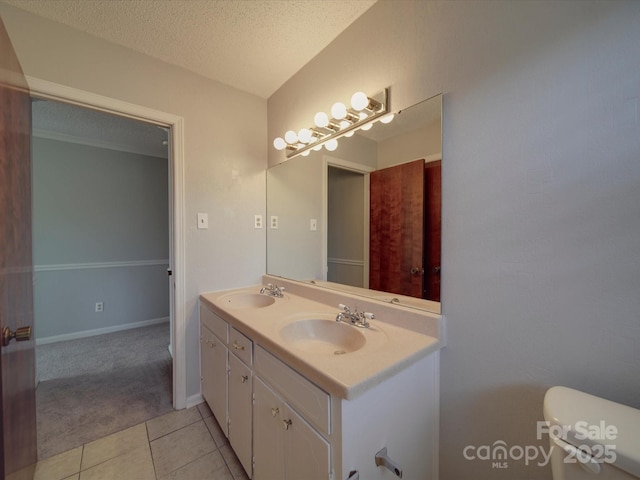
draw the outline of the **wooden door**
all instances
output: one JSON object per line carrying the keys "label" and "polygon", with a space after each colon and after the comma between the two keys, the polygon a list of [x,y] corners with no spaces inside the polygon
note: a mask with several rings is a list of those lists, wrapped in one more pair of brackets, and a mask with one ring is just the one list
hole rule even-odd
{"label": "wooden door", "polygon": [[370,174],[370,281],[369,285],[371,289],[422,298],[423,290],[423,260],[424,200],[424,159],[411,162],[375,171]]}
{"label": "wooden door", "polygon": [[441,253],[441,160],[430,162],[425,164],[425,215],[424,238],[424,266],[425,270],[424,279],[424,287],[423,298],[434,301],[440,302],[440,275]]}
{"label": "wooden door", "polygon": [[[31,120],[31,103],[27,84],[3,23],[0,18],[0,327],[3,333],[15,332],[19,327],[33,327],[33,279],[31,221],[31,154],[30,150]],[[31,338],[20,342],[14,340],[1,342],[0,357],[0,406],[2,413],[0,420],[3,434],[0,438],[2,450],[0,470],[3,478],[20,479],[32,479],[37,458],[36,437],[34,342]]]}

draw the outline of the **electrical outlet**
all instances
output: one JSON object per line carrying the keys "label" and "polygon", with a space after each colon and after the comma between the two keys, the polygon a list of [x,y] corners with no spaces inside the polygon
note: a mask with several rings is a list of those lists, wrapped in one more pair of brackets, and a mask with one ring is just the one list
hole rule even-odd
{"label": "electrical outlet", "polygon": [[103,312],[104,308],[104,303],[102,302],[97,302],[95,305],[95,312]]}
{"label": "electrical outlet", "polygon": [[278,216],[271,216],[270,219],[270,228],[273,229],[278,229]]}
{"label": "electrical outlet", "polygon": [[262,229],[263,227],[263,220],[262,215],[254,215],[254,228],[257,229]]}

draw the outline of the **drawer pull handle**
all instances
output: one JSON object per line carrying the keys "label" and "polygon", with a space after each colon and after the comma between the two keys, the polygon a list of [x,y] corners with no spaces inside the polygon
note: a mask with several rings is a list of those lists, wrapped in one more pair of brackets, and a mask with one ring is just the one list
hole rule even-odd
{"label": "drawer pull handle", "polygon": [[287,420],[283,420],[284,428],[286,430],[288,430],[291,425],[292,425],[292,421],[289,419]]}
{"label": "drawer pull handle", "polygon": [[246,383],[248,379],[248,376],[246,375],[242,375],[241,378],[242,383]]}
{"label": "drawer pull handle", "polygon": [[272,416],[273,417],[275,418],[279,413],[279,409],[277,408],[271,408],[271,412]]}
{"label": "drawer pull handle", "polygon": [[215,342],[208,339],[207,338],[206,343],[209,344],[210,348],[214,348],[216,346]]}
{"label": "drawer pull handle", "polygon": [[233,345],[234,349],[244,351],[245,349],[245,347],[237,342],[237,340],[234,340]]}

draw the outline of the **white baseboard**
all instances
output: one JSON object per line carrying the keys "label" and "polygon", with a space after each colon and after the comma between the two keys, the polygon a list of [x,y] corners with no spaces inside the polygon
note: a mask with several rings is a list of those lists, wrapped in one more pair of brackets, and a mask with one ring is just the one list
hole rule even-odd
{"label": "white baseboard", "polygon": [[163,318],[153,319],[107,327],[64,334],[41,338],[36,339],[36,346],[69,340],[83,338],[110,333],[137,328],[154,325],[162,323],[169,322],[169,317],[161,317]]}
{"label": "white baseboard", "polygon": [[186,408],[190,408],[204,402],[204,399],[200,393],[196,394],[188,397],[186,401]]}

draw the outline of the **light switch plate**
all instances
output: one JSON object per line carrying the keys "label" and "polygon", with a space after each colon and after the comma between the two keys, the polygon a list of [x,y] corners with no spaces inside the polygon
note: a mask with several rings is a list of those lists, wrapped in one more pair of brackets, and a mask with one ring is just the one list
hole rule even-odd
{"label": "light switch plate", "polygon": [[197,228],[200,229],[208,229],[208,214],[206,213],[197,213]]}
{"label": "light switch plate", "polygon": [[313,231],[317,231],[317,219],[310,219],[310,230]]}

